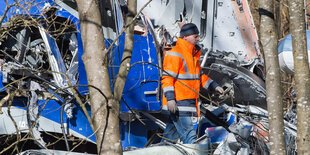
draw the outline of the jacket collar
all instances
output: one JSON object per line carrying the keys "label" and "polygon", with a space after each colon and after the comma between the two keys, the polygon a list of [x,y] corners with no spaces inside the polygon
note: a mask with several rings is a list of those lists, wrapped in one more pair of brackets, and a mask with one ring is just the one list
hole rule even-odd
{"label": "jacket collar", "polygon": [[192,53],[195,47],[195,46],[185,40],[181,38],[178,38],[177,41],[176,45],[181,47],[184,51],[188,52],[192,55],[194,54]]}

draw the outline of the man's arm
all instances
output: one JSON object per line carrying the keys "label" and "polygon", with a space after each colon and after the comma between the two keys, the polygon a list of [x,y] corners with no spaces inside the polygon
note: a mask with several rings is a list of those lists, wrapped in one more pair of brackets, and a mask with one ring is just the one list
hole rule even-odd
{"label": "man's arm", "polygon": [[172,113],[174,113],[177,111],[177,107],[175,97],[174,83],[175,84],[178,73],[181,66],[180,58],[176,56],[173,55],[173,51],[172,53],[167,52],[167,53],[164,59],[163,66],[163,71],[162,83],[163,91],[167,101],[167,106],[168,110]]}
{"label": "man's arm", "polygon": [[174,54],[174,52],[167,52],[167,53],[164,59],[163,66],[163,70],[162,85],[165,97],[166,97],[167,101],[171,100],[175,100],[174,85],[179,72],[180,66],[181,68],[182,59]]}
{"label": "man's arm", "polygon": [[222,94],[224,93],[224,89],[220,86],[219,85],[219,84],[210,78],[206,75],[202,73],[202,72],[201,70],[201,75],[200,79],[201,81],[202,87],[210,91],[216,91],[217,93]]}

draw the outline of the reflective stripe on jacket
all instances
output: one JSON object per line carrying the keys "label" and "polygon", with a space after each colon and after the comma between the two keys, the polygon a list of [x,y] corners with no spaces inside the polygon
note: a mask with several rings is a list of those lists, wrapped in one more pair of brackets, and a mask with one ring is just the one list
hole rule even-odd
{"label": "reflective stripe on jacket", "polygon": [[[196,49],[195,46],[181,38],[178,38],[176,46],[166,53],[164,57],[163,68],[162,86],[164,94],[163,101],[163,110],[167,109],[167,100],[176,100],[180,113],[183,109],[185,113],[188,111],[192,112],[196,112],[199,117],[199,107],[197,101],[199,94],[200,87],[204,87],[204,88],[208,89],[211,84],[214,81],[206,75],[202,74],[200,65],[199,61],[201,53],[201,51]],[[192,104],[197,108],[195,109],[192,105],[188,104],[187,108],[182,106],[182,109],[179,105],[180,101],[183,103],[187,102]]]}

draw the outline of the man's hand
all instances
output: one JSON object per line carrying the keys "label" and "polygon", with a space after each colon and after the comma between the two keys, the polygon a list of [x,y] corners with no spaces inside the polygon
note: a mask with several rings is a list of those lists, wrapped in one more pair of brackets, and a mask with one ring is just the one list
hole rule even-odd
{"label": "man's hand", "polygon": [[224,93],[224,89],[222,87],[218,86],[215,88],[215,91],[221,95],[225,94]]}
{"label": "man's hand", "polygon": [[175,114],[177,110],[178,110],[177,105],[175,100],[169,100],[167,103],[167,107],[170,112],[174,114]]}

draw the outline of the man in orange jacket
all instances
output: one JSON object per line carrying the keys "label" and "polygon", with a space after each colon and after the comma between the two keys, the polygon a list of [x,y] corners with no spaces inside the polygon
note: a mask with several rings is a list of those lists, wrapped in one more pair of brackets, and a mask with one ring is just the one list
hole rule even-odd
{"label": "man in orange jacket", "polygon": [[180,36],[177,41],[175,47],[165,53],[163,65],[163,69],[164,71],[162,79],[162,86],[164,94],[163,101],[163,112],[169,114],[168,122],[166,124],[166,128],[163,135],[165,139],[169,139],[173,141],[177,141],[180,138],[182,142],[190,144],[195,142],[196,138],[196,133],[191,120],[191,117],[200,117],[198,101],[200,87],[223,94],[224,92],[223,88],[219,86],[216,82],[211,79],[206,75],[202,73],[199,61],[201,53],[199,46],[196,45],[199,40],[199,32],[197,26],[191,22],[183,25],[180,32]]}

